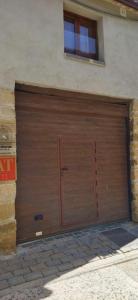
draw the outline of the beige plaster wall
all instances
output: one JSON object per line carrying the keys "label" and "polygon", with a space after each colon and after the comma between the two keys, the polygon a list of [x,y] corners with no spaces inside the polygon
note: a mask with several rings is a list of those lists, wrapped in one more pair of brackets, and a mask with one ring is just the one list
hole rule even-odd
{"label": "beige plaster wall", "polygon": [[[138,90],[137,86],[138,78],[138,22],[128,20],[103,14],[104,51],[105,55],[105,67],[101,67],[83,62],[69,60],[64,57],[63,18],[63,0],[11,0],[0,0],[0,43],[1,47],[0,52],[0,86],[3,87],[14,89],[15,81],[21,81],[34,84],[47,86],[52,86],[66,89],[84,91],[92,93],[96,93],[121,97],[127,97],[134,98],[138,97]],[[93,16],[94,12],[83,7],[82,11],[86,16],[87,12]],[[94,1],[90,0],[86,4],[94,6]],[[98,13],[97,17],[102,16]]]}

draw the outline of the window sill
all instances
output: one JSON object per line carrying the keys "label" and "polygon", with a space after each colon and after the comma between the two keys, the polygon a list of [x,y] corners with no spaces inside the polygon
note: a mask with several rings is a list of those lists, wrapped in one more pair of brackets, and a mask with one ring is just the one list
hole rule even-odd
{"label": "window sill", "polygon": [[92,59],[85,57],[80,56],[73,54],[68,53],[64,53],[64,57],[67,59],[70,59],[76,61],[80,61],[82,62],[91,64],[102,67],[105,67],[105,62],[97,60]]}

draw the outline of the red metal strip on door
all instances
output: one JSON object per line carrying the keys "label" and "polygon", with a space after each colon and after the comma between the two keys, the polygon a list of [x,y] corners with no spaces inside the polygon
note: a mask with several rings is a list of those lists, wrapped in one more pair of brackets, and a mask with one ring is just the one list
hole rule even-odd
{"label": "red metal strip on door", "polygon": [[62,168],[63,164],[62,153],[62,138],[60,135],[59,140],[59,166],[60,170],[59,168],[60,176],[60,225],[63,226],[63,179]]}
{"label": "red metal strip on door", "polygon": [[97,217],[99,220],[99,208],[98,193],[98,176],[97,161],[97,145],[95,141],[95,147],[94,151],[95,155],[95,196],[96,200],[97,212]]}

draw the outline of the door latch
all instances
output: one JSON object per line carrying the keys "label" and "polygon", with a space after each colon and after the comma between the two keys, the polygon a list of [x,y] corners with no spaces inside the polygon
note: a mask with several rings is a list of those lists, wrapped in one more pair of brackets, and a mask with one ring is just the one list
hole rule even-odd
{"label": "door latch", "polygon": [[68,171],[68,168],[67,167],[63,167],[62,169],[61,167],[61,171]]}

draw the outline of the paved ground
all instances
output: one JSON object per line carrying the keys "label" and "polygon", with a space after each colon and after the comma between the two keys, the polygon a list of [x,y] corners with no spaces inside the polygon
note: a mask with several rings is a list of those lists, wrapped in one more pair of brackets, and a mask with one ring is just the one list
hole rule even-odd
{"label": "paved ground", "polygon": [[138,299],[138,225],[128,222],[114,225],[93,227],[83,230],[66,234],[60,236],[22,245],[18,247],[16,255],[5,257],[0,256],[0,300],[20,299],[22,300],[33,299],[45,299],[56,300],[60,299],[65,300],[84,300],[94,299],[95,300],[112,299],[122,300],[120,299],[133,300]]}

